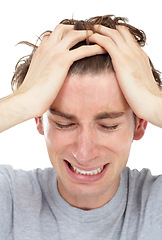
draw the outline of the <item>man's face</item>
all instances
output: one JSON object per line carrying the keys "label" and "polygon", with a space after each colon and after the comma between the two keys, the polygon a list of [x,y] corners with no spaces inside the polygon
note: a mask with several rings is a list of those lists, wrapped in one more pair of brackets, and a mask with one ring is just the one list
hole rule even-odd
{"label": "man's face", "polygon": [[120,182],[120,174],[127,162],[133,137],[135,132],[135,123],[133,113],[126,101],[119,87],[114,73],[105,72],[104,74],[94,75],[89,74],[84,76],[73,75],[67,77],[64,84],[57,97],[50,108],[43,117],[43,127],[45,139],[51,163],[56,171],[58,176],[58,188],[60,193],[67,202],[76,207],[85,208],[90,205],[88,208],[95,208],[103,205],[111,199],[117,190]]}

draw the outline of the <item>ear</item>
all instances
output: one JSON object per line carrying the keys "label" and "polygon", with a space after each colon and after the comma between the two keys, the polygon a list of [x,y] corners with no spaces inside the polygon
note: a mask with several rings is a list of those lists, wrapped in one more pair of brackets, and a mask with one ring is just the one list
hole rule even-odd
{"label": "ear", "polygon": [[38,118],[35,118],[36,123],[38,132],[42,135],[44,135],[43,125],[42,120],[42,118],[40,117],[36,117]]}
{"label": "ear", "polygon": [[140,140],[143,136],[145,132],[147,125],[147,121],[146,121],[142,119],[137,117],[136,129],[134,137],[134,140]]}

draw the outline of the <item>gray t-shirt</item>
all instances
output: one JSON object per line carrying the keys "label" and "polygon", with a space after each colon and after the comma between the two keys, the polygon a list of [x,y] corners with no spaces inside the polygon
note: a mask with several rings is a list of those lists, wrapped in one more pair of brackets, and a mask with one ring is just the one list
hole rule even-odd
{"label": "gray t-shirt", "polygon": [[111,201],[102,207],[94,210],[86,211],[72,207],[61,197],[57,189],[57,177],[54,169],[50,168],[44,170],[38,169],[32,171],[14,170],[9,166],[0,166],[0,240],[54,240],[69,240],[73,239],[80,240],[100,240],[104,239],[119,240],[137,240],[162,240],[162,176],[152,176],[149,170],[143,169],[140,173],[136,170],[132,170],[125,168],[121,175],[120,185],[115,195]]}

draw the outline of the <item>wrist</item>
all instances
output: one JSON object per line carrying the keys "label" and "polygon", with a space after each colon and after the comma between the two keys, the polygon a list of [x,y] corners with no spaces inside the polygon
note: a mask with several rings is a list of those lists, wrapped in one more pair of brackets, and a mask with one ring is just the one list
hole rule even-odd
{"label": "wrist", "polygon": [[19,94],[15,93],[17,94],[12,94],[0,100],[0,132],[1,132],[10,128],[31,118],[33,117],[27,107],[27,105],[25,102],[24,96],[21,94]]}

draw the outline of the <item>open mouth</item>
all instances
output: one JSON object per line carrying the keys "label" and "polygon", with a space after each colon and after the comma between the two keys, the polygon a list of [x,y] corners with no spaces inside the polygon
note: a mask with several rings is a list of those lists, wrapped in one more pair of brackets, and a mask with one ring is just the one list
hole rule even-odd
{"label": "open mouth", "polygon": [[106,164],[93,170],[88,170],[86,171],[78,168],[73,165],[67,161],[65,159],[65,161],[69,168],[72,172],[78,174],[78,175],[89,176],[95,176],[103,172],[106,167],[108,164]]}

